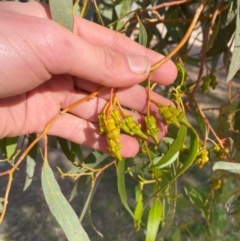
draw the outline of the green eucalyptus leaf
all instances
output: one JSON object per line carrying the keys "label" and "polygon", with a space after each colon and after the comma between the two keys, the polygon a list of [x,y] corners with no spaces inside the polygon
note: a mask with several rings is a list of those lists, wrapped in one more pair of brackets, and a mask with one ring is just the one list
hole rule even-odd
{"label": "green eucalyptus leaf", "polygon": [[147,42],[148,36],[145,28],[140,19],[138,17],[139,29],[139,44],[140,44],[146,47],[147,46]]}
{"label": "green eucalyptus leaf", "polygon": [[179,228],[177,228],[174,232],[171,237],[172,239],[172,241],[181,241],[181,229]]}
{"label": "green eucalyptus leaf", "polygon": [[[234,118],[233,122],[234,120],[234,131],[232,137],[233,141],[234,139],[234,144],[236,148],[240,149],[240,133],[239,135],[240,131],[240,101],[239,101],[235,109],[233,109],[235,110],[230,112],[232,112],[229,116],[233,115],[233,112],[235,112]],[[230,122],[229,120],[228,122]]]}
{"label": "green eucalyptus leaf", "polygon": [[122,159],[124,160],[118,162],[117,171],[117,181],[118,191],[121,201],[123,205],[133,218],[134,218],[134,215],[128,204],[127,195],[126,187],[125,182],[125,159]]}
{"label": "green eucalyptus leaf", "polygon": [[79,220],[81,223],[86,213],[90,213],[86,211],[90,210],[90,208],[91,202],[94,195],[100,182],[101,178],[103,174],[103,172],[101,172],[97,177],[96,176],[94,180],[94,184],[93,186],[91,182],[91,185],[90,190],[86,199],[85,202],[83,209],[80,216]]}
{"label": "green eucalyptus leaf", "polygon": [[6,150],[7,158],[11,158],[16,151],[16,149],[18,141],[18,137],[7,137],[6,140]]}
{"label": "green eucalyptus leaf", "polygon": [[135,189],[136,197],[136,202],[137,204],[134,211],[134,221],[135,227],[138,231],[140,229],[141,219],[143,212],[143,196],[142,192],[141,187],[140,185],[137,185]]}
{"label": "green eucalyptus leaf", "polygon": [[178,133],[176,138],[174,141],[167,152],[163,157],[159,158],[159,161],[155,164],[151,167],[153,168],[158,167],[164,167],[168,165],[176,160],[175,158],[178,156],[179,151],[182,147],[185,141],[187,132],[187,127],[183,125],[179,128]]}
{"label": "green eucalyptus leaf", "polygon": [[27,156],[26,165],[26,177],[24,186],[23,191],[25,191],[31,184],[33,180],[35,169],[36,163],[35,159],[36,159],[37,152],[35,156],[35,157],[30,154]]}
{"label": "green eucalyptus leaf", "polygon": [[163,209],[161,201],[157,198],[156,198],[153,204],[150,209],[148,217],[147,226],[146,241],[155,241],[159,227],[160,223],[162,219],[163,211]]}
{"label": "green eucalyptus leaf", "polygon": [[81,189],[87,185],[91,180],[91,177],[86,175],[82,176],[78,179],[73,188],[70,195],[69,202],[71,202],[75,196],[79,193]]}
{"label": "green eucalyptus leaf", "polygon": [[199,142],[198,136],[196,132],[193,128],[190,128],[190,138],[189,145],[190,145],[187,156],[186,157],[180,158],[181,164],[182,162],[182,166],[177,172],[175,178],[176,178],[183,174],[193,163],[196,157],[198,152]]}
{"label": "green eucalyptus leaf", "polygon": [[[31,149],[28,154],[26,158],[26,175],[25,182],[23,190],[24,191],[30,186],[33,180],[35,169],[36,163],[35,159],[36,161],[38,150],[38,144],[35,144]],[[34,141],[37,136],[36,134],[30,134],[28,137],[28,146]]]}
{"label": "green eucalyptus leaf", "polygon": [[197,208],[202,214],[202,215],[207,222],[209,221],[209,214],[210,216],[209,209],[209,205],[206,205],[205,203],[205,199],[196,189],[187,187],[185,185],[184,190],[187,196],[193,205],[194,204]]}
{"label": "green eucalyptus leaf", "polygon": [[[176,152],[167,162],[159,166],[158,167],[158,168],[162,168],[166,167],[170,165],[174,162],[176,161],[179,156],[179,152]],[[164,156],[159,156],[161,157],[157,157],[153,159],[153,163],[156,164],[154,163],[159,163]]]}
{"label": "green eucalyptus leaf", "polygon": [[[190,147],[189,147],[187,156],[182,157],[180,160],[182,164],[181,168],[176,171],[176,175],[171,178],[168,183],[168,185],[172,183],[174,181],[186,171],[193,163],[196,157],[198,152],[199,142],[198,136],[196,132],[193,128],[190,128],[190,142],[189,142]],[[164,189],[163,187],[162,189]]]}
{"label": "green eucalyptus leaf", "polygon": [[233,34],[236,29],[236,18],[234,18],[228,25],[218,31],[218,33],[212,46],[206,53],[207,58],[208,57],[211,57],[222,54],[225,50],[229,48],[227,44],[228,44]]}
{"label": "green eucalyptus leaf", "polygon": [[240,163],[236,163],[221,161],[217,161],[219,162],[215,162],[213,166],[213,171],[219,170],[223,170],[233,173],[239,174],[240,172]]}
{"label": "green eucalyptus leaf", "polygon": [[69,161],[70,160],[72,162],[74,161],[71,151],[69,145],[70,147],[69,141],[63,138],[58,137],[57,139],[60,145],[62,151]]}
{"label": "green eucalyptus leaf", "polygon": [[47,203],[51,212],[56,219],[63,230],[66,236],[69,241],[90,241],[86,233],[80,224],[80,223],[76,214],[66,199],[63,195],[60,188],[48,163],[46,159],[43,166],[41,178],[44,195]]}
{"label": "green eucalyptus leaf", "polygon": [[3,207],[2,203],[4,200],[4,198],[0,197],[0,215],[2,212]]}
{"label": "green eucalyptus leaf", "polygon": [[[240,68],[240,12],[238,11],[237,10],[236,25],[235,42],[235,44],[232,57],[231,60],[227,77],[227,82],[229,82],[235,75]],[[240,5],[240,1],[236,1],[238,2],[238,6],[237,9],[239,9]]]}
{"label": "green eucalyptus leaf", "polygon": [[4,139],[0,139],[0,150],[1,150],[3,155],[6,157],[7,156],[6,149],[6,138],[2,138]]}
{"label": "green eucalyptus leaf", "polygon": [[73,1],[71,0],[49,0],[50,10],[52,19],[64,27],[71,31],[73,31],[74,24],[73,13]]}

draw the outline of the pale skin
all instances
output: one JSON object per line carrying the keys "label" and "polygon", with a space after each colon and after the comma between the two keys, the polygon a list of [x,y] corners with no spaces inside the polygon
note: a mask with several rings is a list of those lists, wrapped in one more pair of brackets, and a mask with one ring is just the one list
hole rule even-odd
{"label": "pale skin", "polygon": [[[49,122],[63,109],[97,89],[98,86],[117,87],[119,91],[118,96],[119,100],[122,105],[135,110],[142,114],[146,114],[146,90],[138,84],[147,78],[151,66],[164,57],[153,51],[143,47],[121,34],[115,32],[86,20],[75,17],[74,22],[74,34],[51,20],[48,7],[35,2],[27,3],[0,2],[0,27],[1,31],[0,48],[0,138],[18,136],[34,133],[41,133]],[[97,126],[97,116],[101,111],[109,97],[109,90],[106,90],[97,97],[74,108],[68,113],[61,116],[52,126],[49,131],[50,135],[58,136],[83,145],[106,152],[107,144],[104,136],[100,135]],[[177,74],[176,67],[172,61],[168,61],[152,74],[152,80],[161,85],[168,85],[174,81]],[[127,157],[133,156],[138,152],[139,146],[137,141],[132,137],[122,134],[121,139],[123,146],[121,152],[122,156]],[[172,104],[169,100],[153,92],[153,98],[166,105]],[[153,113],[157,114],[157,109],[152,107]],[[137,115],[136,119],[142,119],[141,115]],[[165,134],[162,130],[160,137]]]}

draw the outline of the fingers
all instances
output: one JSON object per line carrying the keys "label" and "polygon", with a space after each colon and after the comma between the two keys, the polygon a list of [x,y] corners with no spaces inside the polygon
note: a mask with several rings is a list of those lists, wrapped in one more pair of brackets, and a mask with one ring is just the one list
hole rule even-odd
{"label": "fingers", "polygon": [[[164,56],[156,52],[146,48],[138,44],[122,34],[110,30],[94,23],[86,20],[82,18],[75,17],[75,30],[78,35],[86,40],[95,44],[101,45],[124,54],[135,54],[147,57],[150,61],[151,65],[153,65],[161,60]],[[167,61],[164,65],[157,69],[152,75],[152,79],[156,82],[163,85],[167,85],[172,83],[176,78],[177,74],[177,70],[175,64],[171,61]]]}
{"label": "fingers", "polygon": [[[129,114],[137,113],[146,114],[147,106],[148,94],[146,89],[139,85],[131,86],[133,87],[117,89],[117,93],[116,96],[122,107],[125,108],[134,110],[134,112],[129,112]],[[71,112],[81,117],[90,121],[94,122],[98,121],[97,115],[102,112],[103,109],[110,97],[111,87],[99,93],[97,97],[84,102],[75,107]],[[65,92],[64,97],[61,98],[61,108],[65,108],[79,100],[83,98],[97,90],[98,85],[92,83],[84,80],[79,80],[77,77],[74,81],[76,86],[79,90],[69,92]],[[150,97],[155,100],[165,105],[172,105],[171,101],[165,98],[154,92],[151,92]],[[158,113],[158,107],[151,103],[150,108],[151,114],[155,115],[159,119],[161,119]]]}
{"label": "fingers", "polygon": [[[151,65],[163,58],[163,56],[153,51],[147,49],[141,46],[130,39],[120,34],[83,19],[75,18],[76,31],[79,36],[74,35],[59,25],[50,21],[42,21],[41,18],[25,18],[24,26],[17,26],[17,29],[21,29],[20,35],[28,45],[28,49],[34,53],[36,58],[41,62],[50,74],[57,74],[68,73],[94,82],[104,86],[121,87],[131,86],[142,81],[147,78],[149,71]],[[164,66],[155,71],[152,77],[154,81],[166,85],[172,82],[176,76],[176,68],[172,62],[168,61]],[[32,16],[31,11],[41,17],[48,16],[48,11],[45,6],[38,4],[25,4],[18,4],[19,10],[14,10],[22,14],[24,6],[26,12],[30,12],[29,16]],[[29,34],[32,36],[29,42]],[[26,31],[24,35],[24,27]],[[46,78],[41,81],[46,81]]]}
{"label": "fingers", "polygon": [[[60,117],[53,125],[49,130],[49,134],[67,139],[76,143],[84,145],[101,151],[107,153],[107,144],[105,136],[98,134],[98,130],[96,126],[91,123],[70,114],[65,114]],[[137,154],[139,150],[139,146],[137,140],[129,136],[125,135],[121,135],[121,140],[122,146],[121,153],[123,157],[132,157]]]}

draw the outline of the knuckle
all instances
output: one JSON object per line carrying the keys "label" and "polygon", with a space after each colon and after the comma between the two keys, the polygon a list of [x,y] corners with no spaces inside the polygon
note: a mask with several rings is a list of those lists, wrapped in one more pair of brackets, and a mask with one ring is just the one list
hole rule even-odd
{"label": "knuckle", "polygon": [[110,73],[114,73],[118,71],[117,70],[120,64],[118,60],[118,56],[116,56],[116,54],[112,51],[105,48],[102,49],[102,54],[101,58],[103,62],[105,69],[104,73],[105,72],[108,76]]}

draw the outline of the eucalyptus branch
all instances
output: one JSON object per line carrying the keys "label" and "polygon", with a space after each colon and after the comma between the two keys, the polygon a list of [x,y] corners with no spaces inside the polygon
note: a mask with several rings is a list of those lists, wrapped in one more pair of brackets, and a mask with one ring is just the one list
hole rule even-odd
{"label": "eucalyptus branch", "polygon": [[154,71],[166,62],[178,52],[183,46],[186,42],[190,36],[197,23],[199,17],[202,12],[207,1],[208,0],[203,0],[202,2],[196,11],[196,12],[192,21],[192,22],[189,27],[185,35],[178,45],[166,56],[161,60],[152,66],[150,70],[151,72]]}

